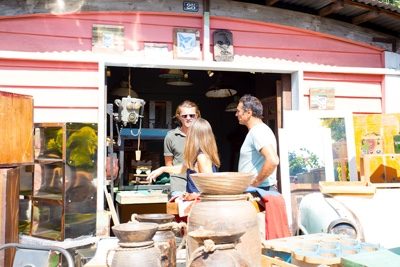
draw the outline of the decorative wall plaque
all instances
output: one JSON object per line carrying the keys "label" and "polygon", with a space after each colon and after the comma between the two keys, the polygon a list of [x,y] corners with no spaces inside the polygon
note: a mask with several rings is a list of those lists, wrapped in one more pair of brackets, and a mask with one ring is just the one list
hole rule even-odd
{"label": "decorative wall plaque", "polygon": [[233,39],[232,34],[230,31],[226,30],[216,30],[213,35],[214,43],[214,60],[217,61],[233,61],[234,57],[233,44]]}
{"label": "decorative wall plaque", "polygon": [[185,29],[179,28],[174,30],[174,37],[173,35],[174,43],[174,58],[179,59],[201,59],[200,40],[200,31],[197,29]]}
{"label": "decorative wall plaque", "polygon": [[102,25],[94,24],[92,28],[92,51],[101,52],[106,52],[115,51],[119,52],[124,51],[125,47],[124,46],[124,26],[112,25]]}
{"label": "decorative wall plaque", "polygon": [[334,89],[332,88],[311,88],[309,89],[310,95],[310,109],[315,110],[333,110],[335,106],[335,102]]}

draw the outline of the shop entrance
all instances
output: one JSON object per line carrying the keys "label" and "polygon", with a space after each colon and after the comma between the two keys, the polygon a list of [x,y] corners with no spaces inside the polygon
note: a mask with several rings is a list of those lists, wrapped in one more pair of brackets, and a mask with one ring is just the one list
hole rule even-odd
{"label": "shop entrance", "polygon": [[[114,100],[120,99],[128,95],[145,100],[142,124],[142,139],[140,143],[141,155],[141,161],[150,163],[152,169],[164,165],[163,152],[163,142],[162,133],[178,126],[173,117],[178,104],[185,100],[191,100],[199,106],[202,117],[208,120],[212,126],[216,137],[221,160],[221,166],[220,171],[237,171],[237,167],[240,147],[247,132],[246,127],[239,125],[235,116],[236,103],[243,94],[251,94],[259,98],[264,106],[264,120],[277,135],[277,129],[281,127],[282,117],[282,98],[283,84],[290,80],[290,74],[251,72],[218,71],[210,70],[167,69],[155,68],[122,67],[110,66],[106,68],[107,103],[112,104],[115,113],[119,112]],[[122,182],[126,185],[135,179],[134,175],[138,166],[135,166],[135,153],[138,143],[137,138],[133,137],[137,132],[139,123],[122,126],[120,122],[118,128],[114,123],[113,130],[114,141],[117,145],[122,139],[123,143],[115,146],[116,151],[124,149],[123,158]],[[107,122],[107,137],[111,130]],[[122,134],[122,138],[118,142],[118,134]],[[133,131],[127,129],[133,127]]]}

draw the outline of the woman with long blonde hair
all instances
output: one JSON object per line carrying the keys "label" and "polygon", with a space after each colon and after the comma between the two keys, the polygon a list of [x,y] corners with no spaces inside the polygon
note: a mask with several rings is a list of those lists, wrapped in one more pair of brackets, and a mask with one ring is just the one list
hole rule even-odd
{"label": "woman with long blonde hair", "polygon": [[169,166],[163,166],[151,172],[146,180],[153,181],[160,175],[165,172],[172,174],[182,173],[186,172],[187,178],[187,183],[186,190],[188,193],[199,192],[189,175],[195,173],[209,173],[216,172],[218,167],[220,167],[220,161],[215,138],[211,126],[208,121],[202,118],[198,118],[193,123],[188,133],[185,144],[184,155],[184,161],[183,165]]}

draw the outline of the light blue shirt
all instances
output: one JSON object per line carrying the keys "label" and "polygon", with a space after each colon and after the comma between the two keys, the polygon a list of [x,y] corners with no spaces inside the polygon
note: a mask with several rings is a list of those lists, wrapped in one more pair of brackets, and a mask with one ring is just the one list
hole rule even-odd
{"label": "light blue shirt", "polygon": [[[265,157],[259,152],[262,148],[268,145],[272,145],[276,151],[277,145],[275,136],[271,129],[264,123],[260,123],[252,127],[249,131],[241,147],[239,160],[238,171],[241,172],[252,173],[256,175],[258,174],[265,162]],[[277,184],[276,175],[276,168],[273,173],[262,182],[259,186],[260,187],[275,185]]]}

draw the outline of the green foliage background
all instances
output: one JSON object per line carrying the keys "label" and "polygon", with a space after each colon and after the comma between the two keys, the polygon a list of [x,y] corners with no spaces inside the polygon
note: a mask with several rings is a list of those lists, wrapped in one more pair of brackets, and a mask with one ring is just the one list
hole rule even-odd
{"label": "green foliage background", "polygon": [[379,0],[377,1],[382,2],[384,3],[393,5],[397,7],[400,7],[400,0]]}

